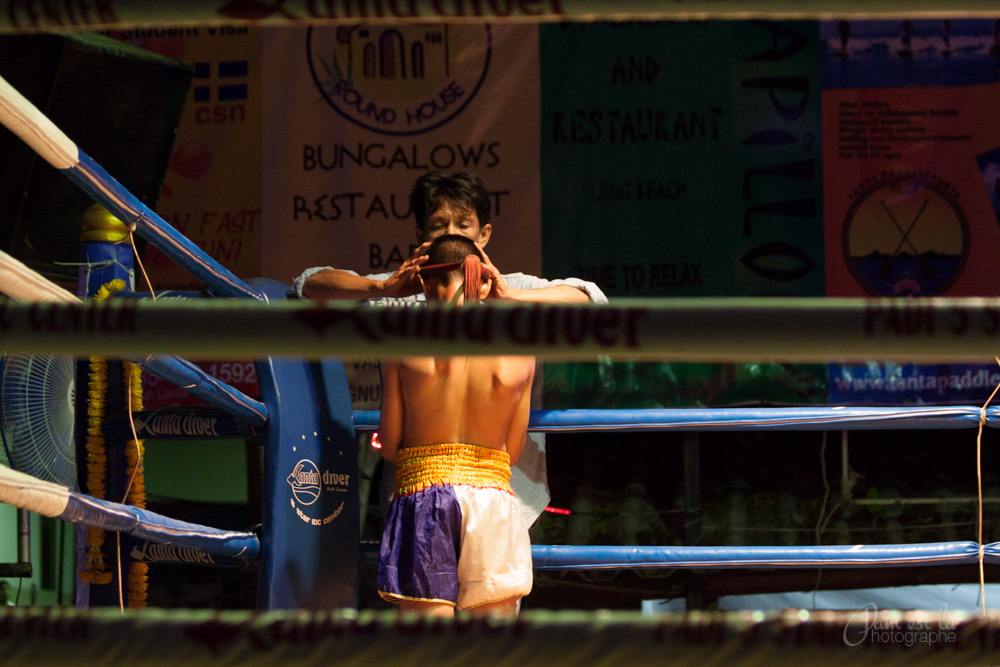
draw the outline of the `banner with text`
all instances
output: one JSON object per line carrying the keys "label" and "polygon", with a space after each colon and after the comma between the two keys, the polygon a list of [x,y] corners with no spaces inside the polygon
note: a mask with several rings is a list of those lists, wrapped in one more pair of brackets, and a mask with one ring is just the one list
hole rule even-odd
{"label": "banner with text", "polygon": [[[431,169],[472,171],[483,177],[492,197],[494,234],[486,251],[502,271],[594,280],[611,296],[991,296],[1000,293],[1000,274],[991,268],[1000,246],[1000,131],[990,120],[1000,104],[1000,28],[994,19],[846,21],[737,21],[582,23],[385,23],[194,27],[116,31],[114,37],[192,64],[196,75],[158,207],[160,215],[243,279],[262,276],[288,283],[306,267],[327,265],[373,273],[395,270],[417,244],[408,198],[413,179]],[[546,407],[625,407],[779,402],[893,403],[978,401],[992,390],[996,364],[921,366],[887,363],[851,366],[616,363],[596,360],[588,364],[545,364]],[[345,360],[357,408],[377,408],[381,388],[374,359]],[[197,282],[152,247],[143,260],[156,288],[198,289]]]}
{"label": "banner with text", "polygon": [[[578,275],[596,282],[611,296],[819,295],[823,293],[822,178],[820,136],[819,40],[817,23],[710,22],[700,23],[557,24],[541,27],[543,225],[545,275],[551,277]],[[712,365],[642,364],[570,369],[550,367],[546,376],[547,406],[599,399],[605,407],[716,404],[761,400],[800,402],[825,399],[825,369],[760,365],[742,369]]]}
{"label": "banner with text", "polygon": [[[179,126],[157,210],[160,216],[233,273],[244,278],[261,276],[260,247],[261,207],[260,185],[261,163],[261,137],[265,132],[261,123],[260,30],[246,27],[215,26],[186,28],[167,35],[150,34],[146,31],[115,31],[109,35],[151,51],[186,62],[194,67],[193,85]],[[142,263],[155,289],[200,289],[205,286],[152,245],[147,247]],[[137,276],[137,289],[147,288]]]}
{"label": "banner with text", "polygon": [[[451,173],[465,169],[481,176],[491,194],[493,234],[486,251],[502,272],[541,273],[541,242],[538,129],[539,102],[537,28],[532,25],[443,24],[429,25],[355,25],[338,27],[287,28],[264,31],[264,127],[264,275],[287,283],[308,266],[330,266],[372,273],[394,271],[418,244],[408,198],[414,179],[432,169]],[[376,365],[368,361],[346,362],[356,407],[378,406],[380,384]]]}
{"label": "banner with text", "polygon": [[[1000,250],[1000,128],[993,120],[1000,102],[1000,33],[994,20],[840,21],[822,22],[823,114],[826,228],[826,283],[829,296],[992,296],[1000,293],[1000,273],[995,270]],[[874,363],[855,366],[831,366],[830,401],[840,403],[968,402],[985,400],[995,386],[998,368],[992,363],[981,366],[923,366]]]}

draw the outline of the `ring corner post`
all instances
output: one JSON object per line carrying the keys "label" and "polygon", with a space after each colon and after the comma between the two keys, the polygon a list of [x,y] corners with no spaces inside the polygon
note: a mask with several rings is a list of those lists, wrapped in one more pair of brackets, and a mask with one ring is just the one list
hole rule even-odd
{"label": "ring corner post", "polygon": [[264,459],[261,553],[257,606],[259,610],[357,608],[360,547],[360,505],[357,475],[357,458],[351,401],[343,366],[339,360],[326,360],[317,365],[303,360],[265,359],[256,363],[263,399],[270,412]]}

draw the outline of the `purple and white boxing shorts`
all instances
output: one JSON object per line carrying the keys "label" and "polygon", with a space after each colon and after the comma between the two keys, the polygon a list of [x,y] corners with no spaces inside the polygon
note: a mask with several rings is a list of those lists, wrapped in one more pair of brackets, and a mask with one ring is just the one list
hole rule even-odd
{"label": "purple and white boxing shorts", "polygon": [[396,489],[382,539],[377,584],[380,595],[388,601],[414,600],[452,604],[461,610],[528,594],[532,586],[532,566],[529,536],[521,515],[520,503],[509,486],[510,471],[509,458],[506,452],[476,445],[456,444],[437,444],[399,449],[397,456]]}

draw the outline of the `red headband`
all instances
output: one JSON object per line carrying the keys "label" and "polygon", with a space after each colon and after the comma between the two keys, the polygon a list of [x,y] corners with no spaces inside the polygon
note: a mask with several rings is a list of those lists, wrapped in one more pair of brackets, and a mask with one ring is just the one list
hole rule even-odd
{"label": "red headband", "polygon": [[475,255],[468,255],[462,260],[455,262],[433,265],[426,265],[419,267],[419,274],[426,276],[448,273],[460,268],[464,269],[464,292],[466,301],[479,301],[479,287],[483,280],[490,277],[490,272],[482,266],[481,259]]}

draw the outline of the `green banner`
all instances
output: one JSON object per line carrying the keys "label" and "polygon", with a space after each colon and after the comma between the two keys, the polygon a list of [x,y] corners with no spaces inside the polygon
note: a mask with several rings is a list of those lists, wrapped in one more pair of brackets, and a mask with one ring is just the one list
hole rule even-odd
{"label": "green banner", "polygon": [[811,23],[656,23],[644,24],[576,24],[541,27],[543,230],[545,275],[575,275],[596,281],[609,296],[819,295],[824,293],[818,25]]}
{"label": "green banner", "polygon": [[[824,294],[819,42],[818,24],[810,22],[713,22],[600,23],[541,26],[542,97],[543,263],[546,276],[576,275],[597,282],[610,297],[659,296],[803,296]],[[750,401],[807,402],[826,399],[824,369],[756,365],[744,368],[655,364],[630,366],[548,367],[545,377],[547,405],[567,407],[649,407],[679,405],[718,405]]]}

